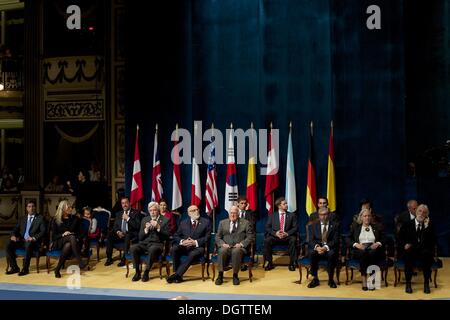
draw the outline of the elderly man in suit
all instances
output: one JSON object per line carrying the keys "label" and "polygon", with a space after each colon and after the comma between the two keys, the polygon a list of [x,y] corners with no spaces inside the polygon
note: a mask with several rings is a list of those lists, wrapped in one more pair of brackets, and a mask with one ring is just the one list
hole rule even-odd
{"label": "elderly man in suit", "polygon": [[116,213],[113,229],[108,236],[106,250],[107,259],[104,266],[108,266],[113,264],[112,253],[113,255],[114,242],[123,241],[123,254],[118,265],[120,267],[125,266],[125,255],[128,251],[131,243],[135,243],[138,242],[138,237],[143,215],[138,211],[131,208],[129,200],[127,197],[122,197],[121,202],[122,210]]}
{"label": "elderly man in suit", "polygon": [[320,284],[318,277],[318,264],[321,259],[327,259],[328,278],[329,276],[328,285],[332,288],[337,288],[333,278],[338,259],[339,235],[339,224],[329,219],[329,209],[325,207],[319,209],[318,214],[320,220],[310,226],[309,242],[309,246],[311,265],[311,274],[313,277],[312,281],[308,284],[308,288],[314,288]]}
{"label": "elderly man in suit", "polygon": [[394,220],[396,228],[396,233],[398,233],[403,225],[404,224],[411,221],[415,219],[416,215],[416,210],[418,206],[418,202],[416,200],[412,199],[407,202],[407,210],[402,212],[396,216]]}
{"label": "elderly man in suit", "polygon": [[424,293],[429,294],[430,290],[429,283],[431,275],[431,267],[433,263],[434,255],[434,251],[436,243],[436,237],[434,229],[429,217],[429,208],[424,204],[422,204],[417,207],[415,219],[405,223],[400,229],[399,238],[399,246],[398,250],[403,254],[405,261],[405,272],[406,284],[405,293],[412,293],[411,280],[416,262],[420,262],[423,273],[424,283]]}
{"label": "elderly man in suit", "polygon": [[[179,283],[183,281],[182,275],[188,270],[190,265],[204,253],[204,249],[209,243],[211,229],[211,225],[209,220],[200,216],[199,208],[195,205],[191,205],[188,210],[189,219],[182,220],[173,238],[172,254],[175,273],[167,278],[167,283]],[[181,262],[181,256],[187,256],[187,259],[183,262]]]}
{"label": "elderly man in suit", "polygon": [[274,268],[272,260],[272,247],[275,245],[283,245],[287,244],[289,249],[290,262],[289,267],[289,271],[295,271],[295,268],[297,256],[297,235],[298,231],[297,224],[297,216],[287,211],[288,207],[287,203],[284,197],[280,197],[274,202],[278,210],[268,217],[265,228],[266,232],[266,237],[264,240],[264,259],[268,262],[265,268],[266,272]]}
{"label": "elderly man in suit", "polygon": [[164,247],[164,242],[169,239],[170,235],[169,230],[169,219],[166,217],[160,214],[160,208],[158,202],[150,202],[148,205],[148,210],[150,215],[143,218],[141,224],[139,235],[139,243],[131,246],[130,251],[133,257],[133,262],[136,272],[131,281],[137,281],[141,279],[140,260],[140,256],[144,254],[148,255],[148,258],[146,262],[146,268],[142,276],[142,281],[145,282],[149,281],[149,272],[154,262],[156,261],[163,251]]}
{"label": "elderly man in suit", "polygon": [[[11,269],[6,272],[6,274],[10,274],[19,273],[19,277],[29,273],[29,267],[31,258],[34,250],[39,250],[39,246],[46,233],[46,222],[43,216],[36,213],[36,203],[32,200],[28,201],[26,208],[27,214],[28,215],[20,217],[17,224],[13,230],[9,241],[6,247],[6,257],[9,262]],[[25,255],[22,270],[19,272],[19,268],[16,261],[16,249],[20,248],[25,248]]]}
{"label": "elderly man in suit", "polygon": [[221,285],[223,282],[223,274],[224,268],[228,263],[231,255],[231,261],[233,272],[233,285],[239,285],[240,281],[238,275],[243,257],[250,249],[249,247],[254,239],[254,231],[249,221],[248,220],[239,218],[239,210],[237,206],[232,206],[229,211],[229,218],[221,221],[219,225],[215,240],[219,249],[218,256],[218,267],[219,275],[215,282],[216,285]]}

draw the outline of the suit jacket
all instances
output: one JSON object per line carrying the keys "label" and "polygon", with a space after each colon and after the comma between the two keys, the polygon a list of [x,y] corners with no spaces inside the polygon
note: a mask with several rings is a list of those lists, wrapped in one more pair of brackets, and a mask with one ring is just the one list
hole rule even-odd
{"label": "suit jacket", "polygon": [[[265,229],[266,233],[266,237],[269,236],[276,237],[276,232],[280,230],[280,219],[279,212],[277,211],[267,218]],[[288,233],[289,236],[297,236],[298,229],[297,226],[297,217],[294,213],[287,212],[285,218],[284,231]]]}
{"label": "suit jacket", "polygon": [[62,249],[63,239],[63,234],[67,231],[74,233],[75,237],[81,238],[80,233],[81,235],[80,228],[80,220],[77,216],[73,215],[69,215],[68,219],[62,219],[62,224],[57,224],[54,219],[51,226],[51,236],[52,234],[51,245],[52,249],[57,250]]}
{"label": "suit jacket", "polygon": [[[39,242],[45,237],[47,229],[47,223],[42,215],[36,213],[31,225],[29,232],[30,237],[36,238],[36,242]],[[11,233],[11,235],[23,240],[26,230],[28,219],[28,214],[19,218],[18,222]]]}
{"label": "suit jacket", "polygon": [[236,232],[230,234],[230,219],[228,218],[220,221],[218,229],[215,240],[218,247],[222,247],[225,244],[229,244],[231,247],[238,243],[242,243],[243,247],[246,249],[255,238],[255,235],[252,227],[249,221],[245,219],[238,218],[238,226]]}
{"label": "suit jacket", "polygon": [[[326,244],[330,250],[338,251],[339,245],[339,240],[340,232],[338,223],[329,220],[328,224],[328,228]],[[322,241],[322,237],[321,224],[319,220],[311,225],[310,224],[309,237],[309,243],[308,243],[310,251],[314,250],[316,245],[323,245]]]}
{"label": "suit jacket", "polygon": [[148,244],[153,243],[162,243],[170,237],[169,228],[169,220],[166,216],[159,215],[157,222],[160,226],[160,230],[154,229],[150,229],[146,235],[144,230],[146,223],[152,221],[151,216],[147,216],[142,219],[141,224],[139,235],[139,239],[140,243]]}
{"label": "suit jacket", "polygon": [[190,218],[181,221],[179,226],[173,238],[173,244],[179,244],[181,240],[187,239],[189,237],[194,240],[197,240],[198,246],[202,248],[205,244],[209,244],[209,242],[211,231],[211,225],[209,220],[205,218],[201,217],[197,222],[197,228],[193,229]]}
{"label": "suit jacket", "polygon": [[399,242],[399,250],[404,251],[405,244],[412,244],[412,247],[418,249],[424,249],[430,251],[434,253],[434,249],[436,244],[436,235],[431,221],[428,225],[428,227],[423,229],[420,243],[418,240],[419,236],[416,230],[415,219],[403,224],[400,230],[398,244]]}
{"label": "suit jacket", "polygon": [[256,221],[257,219],[256,215],[256,212],[249,210],[245,210],[244,219],[248,220],[252,225],[255,232]]}
{"label": "suit jacket", "polygon": [[411,219],[410,214],[408,210],[402,212],[395,217],[395,225],[397,229],[396,231],[398,232],[402,226],[404,224],[410,221],[411,221]]}
{"label": "suit jacket", "polygon": [[[349,240],[350,240],[348,244],[350,248],[351,247],[352,247],[354,243],[361,243],[359,242],[359,238],[362,228],[362,224],[358,224],[350,231]],[[375,224],[371,224],[372,230],[375,236],[375,242],[380,242],[383,246],[384,244],[384,235],[381,229]]]}
{"label": "suit jacket", "polygon": [[[138,235],[141,226],[141,222],[143,218],[143,215],[138,211],[134,209],[130,209],[129,216],[130,218],[128,222],[128,233]],[[113,232],[116,233],[122,230],[122,218],[124,210],[120,210],[122,211],[117,212],[113,228]]]}

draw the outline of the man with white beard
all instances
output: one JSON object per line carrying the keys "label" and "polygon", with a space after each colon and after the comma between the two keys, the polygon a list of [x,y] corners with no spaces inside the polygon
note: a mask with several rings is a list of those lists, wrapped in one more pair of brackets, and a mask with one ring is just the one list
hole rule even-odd
{"label": "man with white beard", "polygon": [[[211,232],[211,225],[208,219],[201,217],[197,205],[191,205],[188,209],[189,218],[181,221],[177,231],[174,235],[173,239],[172,254],[175,273],[167,278],[167,283],[179,283],[183,281],[182,276],[188,269],[191,264],[204,254],[205,244],[208,246]],[[188,256],[185,261],[181,262],[181,256]]]}

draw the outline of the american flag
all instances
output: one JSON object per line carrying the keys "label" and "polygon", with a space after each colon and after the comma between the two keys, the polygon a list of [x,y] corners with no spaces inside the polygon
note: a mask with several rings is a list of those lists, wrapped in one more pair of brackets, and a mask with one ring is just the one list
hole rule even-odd
{"label": "american flag", "polygon": [[211,215],[214,209],[218,206],[217,183],[216,161],[215,160],[215,145],[212,143],[210,155],[208,161],[207,174],[205,198],[206,198],[206,214]]}

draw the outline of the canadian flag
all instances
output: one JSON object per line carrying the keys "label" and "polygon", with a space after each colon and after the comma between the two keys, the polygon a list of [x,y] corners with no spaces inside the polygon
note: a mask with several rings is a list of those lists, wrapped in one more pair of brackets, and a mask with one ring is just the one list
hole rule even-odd
{"label": "canadian flag", "polygon": [[143,198],[143,190],[141,170],[140,162],[139,147],[139,126],[137,125],[136,133],[135,146],[134,158],[133,173],[132,180],[131,193],[130,198],[131,206],[136,209],[141,210],[141,204],[140,202]]}
{"label": "canadian flag", "polygon": [[195,205],[199,206],[201,201],[201,196],[200,175],[199,168],[194,156],[192,163],[192,175],[191,196],[191,205]]}

